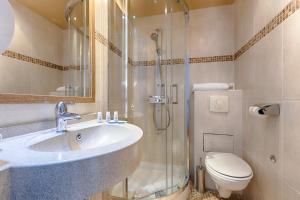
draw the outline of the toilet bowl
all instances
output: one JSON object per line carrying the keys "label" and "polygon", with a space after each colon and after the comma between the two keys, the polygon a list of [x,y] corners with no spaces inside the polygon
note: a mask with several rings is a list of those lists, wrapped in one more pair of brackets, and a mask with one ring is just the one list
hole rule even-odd
{"label": "toilet bowl", "polygon": [[241,191],[245,189],[253,176],[253,173],[249,165],[243,160],[237,156],[233,154],[229,153],[216,153],[210,152],[212,153],[208,153],[205,159],[205,163],[206,169],[208,173],[211,177],[214,182],[221,198],[230,198],[232,191]]}

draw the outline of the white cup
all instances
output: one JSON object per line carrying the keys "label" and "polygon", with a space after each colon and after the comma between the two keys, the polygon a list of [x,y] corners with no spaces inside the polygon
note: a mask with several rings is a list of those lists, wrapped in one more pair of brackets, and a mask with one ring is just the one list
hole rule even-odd
{"label": "white cup", "polygon": [[102,112],[98,112],[97,115],[97,122],[100,123],[101,123],[103,119],[102,118]]}
{"label": "white cup", "polygon": [[111,119],[111,114],[108,110],[108,112],[106,112],[106,122],[109,122]]}
{"label": "white cup", "polygon": [[118,120],[118,111],[114,111],[113,120],[117,122]]}

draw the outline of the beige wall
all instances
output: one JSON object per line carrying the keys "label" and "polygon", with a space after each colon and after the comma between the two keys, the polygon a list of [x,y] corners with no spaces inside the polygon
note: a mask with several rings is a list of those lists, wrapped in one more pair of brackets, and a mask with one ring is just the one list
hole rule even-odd
{"label": "beige wall", "polygon": [[[46,104],[12,104],[8,105],[4,104],[0,104],[0,127],[2,127],[16,124],[27,123],[37,121],[41,121],[50,119],[54,119],[54,110],[55,104]],[[107,95],[107,53],[108,51],[106,47],[98,42],[96,42],[96,102],[88,104],[75,104],[69,106],[71,112],[83,114],[91,113],[100,110],[105,112],[107,108],[107,102],[108,104]],[[95,11],[96,31],[102,34],[107,37],[108,30],[107,23],[108,18],[107,5],[108,0],[95,0]]]}
{"label": "beige wall", "polygon": [[[193,141],[190,145],[190,161],[191,167],[190,171],[194,182],[196,179],[196,166],[204,164],[206,153],[211,151],[214,152],[221,152],[234,153],[240,156],[242,155],[242,115],[241,111],[242,105],[242,90],[230,90],[228,91],[198,91],[194,92],[192,101],[194,109],[192,110],[193,114],[192,116],[195,120],[191,129],[190,139]],[[213,96],[228,97],[228,112],[212,112],[210,109],[210,98]],[[205,182],[206,188],[215,189],[215,185],[207,173],[204,174],[206,175]],[[202,163],[199,162],[201,158]]]}
{"label": "beige wall", "polygon": [[[264,38],[255,45],[238,59],[235,64],[235,79],[237,88],[243,90],[243,152],[245,160],[250,164],[254,172],[254,177],[245,192],[246,199],[253,200],[291,200],[300,199],[300,176],[299,169],[300,159],[299,155],[300,129],[299,123],[300,103],[300,84],[299,80],[300,72],[299,64],[300,40],[300,11],[298,10]],[[235,15],[236,51],[243,45],[278,14],[289,1],[287,0],[237,0],[235,4],[236,16]],[[249,115],[247,111],[249,106],[258,103],[281,103],[281,113],[279,117],[274,117],[263,119],[254,118]],[[276,156],[278,162],[272,163],[269,158],[272,154]]]}
{"label": "beige wall", "polygon": [[[220,56],[221,55],[232,55],[234,52],[234,5],[229,5],[227,6],[222,6],[196,10],[192,10],[190,13],[189,32],[189,45],[190,57]],[[190,64],[190,84],[191,86],[196,83],[219,82],[234,83],[234,61],[229,62],[218,62],[204,63]],[[210,129],[209,131],[200,125],[197,116],[205,115],[206,105],[201,104],[196,106],[195,103],[191,103],[191,115],[190,154],[191,175],[194,175],[194,170],[191,170],[197,165],[199,165],[199,160],[200,152],[203,147],[202,141],[198,138],[206,131],[214,133],[218,133],[231,134],[229,133],[223,133],[229,130],[222,130]],[[242,135],[239,127],[231,127],[235,132],[238,137]],[[191,102],[193,102],[195,97],[195,93],[191,93]],[[197,110],[201,105],[204,112]],[[219,93],[209,92],[211,95]],[[241,144],[240,139],[237,144]],[[193,127],[197,127],[195,131]],[[211,187],[211,183],[207,185]],[[193,123],[195,119],[197,122]],[[205,116],[209,118],[209,115]],[[241,153],[239,151],[235,153]]]}
{"label": "beige wall", "polygon": [[[189,32],[189,45],[190,57],[218,56],[223,55],[232,55],[234,52],[234,8],[232,4],[227,6],[222,6],[203,9],[193,10],[190,13]],[[215,62],[213,63],[207,63],[191,64],[190,67],[191,85],[195,83],[214,82],[223,82],[234,83],[234,62]]]}

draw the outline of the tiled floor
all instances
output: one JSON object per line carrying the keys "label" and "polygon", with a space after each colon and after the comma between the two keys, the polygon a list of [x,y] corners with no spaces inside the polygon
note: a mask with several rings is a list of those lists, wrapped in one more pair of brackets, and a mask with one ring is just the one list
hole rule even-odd
{"label": "tiled floor", "polygon": [[[197,190],[192,190],[191,195],[189,200],[223,200],[222,198],[218,197],[218,193],[216,192],[209,191],[204,194],[202,194],[196,191]],[[244,199],[240,196],[242,195],[237,195],[233,194],[229,199],[226,200],[242,200]]]}
{"label": "tiled floor", "polygon": [[[151,197],[148,195],[155,195],[155,192],[163,190],[166,188],[166,181],[168,180],[168,184],[172,181],[174,185],[182,185],[181,181],[184,181],[184,177],[181,175],[184,175],[184,166],[180,166],[174,165],[172,170],[174,171],[173,181],[170,176],[168,179],[166,178],[166,168],[164,164],[155,164],[147,162],[141,162],[141,163],[134,173],[130,176],[128,186],[129,184],[128,193],[130,199],[134,197],[138,198],[145,197]],[[112,195],[118,197],[124,196],[123,193],[123,187],[124,189],[123,183],[118,183],[112,190]],[[171,171],[171,168],[168,170]]]}

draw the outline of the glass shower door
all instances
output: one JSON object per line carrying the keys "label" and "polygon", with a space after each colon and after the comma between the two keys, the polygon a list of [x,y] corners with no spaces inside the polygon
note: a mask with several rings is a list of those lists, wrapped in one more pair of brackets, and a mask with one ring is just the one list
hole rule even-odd
{"label": "glass shower door", "polygon": [[[128,62],[127,66],[123,65],[115,71],[116,65],[110,66],[109,71],[110,80],[125,81],[118,78],[126,71],[127,77],[126,79],[127,83],[116,89],[110,86],[109,103],[109,109],[122,108],[127,105],[128,110],[118,110],[126,115],[129,122],[142,128],[144,134],[141,142],[142,160],[139,166],[136,170],[126,181],[119,184],[112,189],[112,196],[127,197],[131,199],[150,199],[163,197],[177,191],[185,186],[188,177],[187,154],[186,103],[185,93],[186,79],[185,75],[187,66],[185,61],[186,55],[186,18],[181,4],[176,0],[150,1],[139,1],[129,1],[128,7],[129,13],[126,14],[128,25],[127,33],[122,33],[128,36],[127,55],[128,53]],[[121,94],[123,90],[127,92],[128,101],[124,102],[118,101],[117,95],[113,96],[112,93]],[[116,58],[112,61],[109,60],[110,64],[116,63]],[[140,10],[145,7],[147,10]],[[126,85],[126,90],[122,89]],[[154,10],[159,8],[157,12]]]}
{"label": "glass shower door", "polygon": [[170,0],[169,5],[170,11],[168,21],[168,44],[169,62],[167,66],[167,91],[169,98],[168,102],[170,115],[172,120],[167,131],[167,194],[173,193],[184,187],[188,181],[188,133],[187,135],[188,120],[187,116],[189,96],[188,92],[189,90],[189,70],[187,46],[188,18],[188,11],[184,9],[183,1],[174,1]]}

